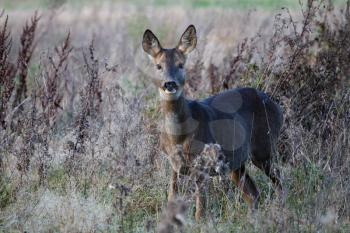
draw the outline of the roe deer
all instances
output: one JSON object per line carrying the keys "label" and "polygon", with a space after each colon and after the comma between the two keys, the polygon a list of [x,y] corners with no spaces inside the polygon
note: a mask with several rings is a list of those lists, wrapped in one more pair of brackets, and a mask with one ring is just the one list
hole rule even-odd
{"label": "roe deer", "polygon": [[[279,106],[275,103],[264,93],[252,88],[239,88],[226,91],[200,101],[188,100],[183,95],[183,90],[185,79],[184,65],[186,61],[186,56],[196,47],[197,39],[195,26],[190,25],[182,35],[176,48],[168,49],[163,48],[155,35],[148,29],[144,32],[142,44],[144,50],[149,56],[156,69],[154,76],[154,81],[158,88],[161,99],[161,109],[164,121],[164,127],[161,133],[161,148],[167,155],[189,167],[191,163],[201,152],[206,144],[219,144],[225,157],[229,172],[229,177],[243,193],[243,198],[252,209],[256,207],[259,193],[254,183],[245,169],[245,162],[250,158],[255,166],[262,170],[271,179],[275,186],[281,188],[279,170],[270,168],[275,152],[276,144],[282,124],[283,116]],[[178,173],[186,170],[177,168],[172,163],[173,167],[168,192],[168,201],[172,200],[177,190],[177,183]],[[202,205],[201,197],[197,197],[195,218],[198,222],[201,215]]]}

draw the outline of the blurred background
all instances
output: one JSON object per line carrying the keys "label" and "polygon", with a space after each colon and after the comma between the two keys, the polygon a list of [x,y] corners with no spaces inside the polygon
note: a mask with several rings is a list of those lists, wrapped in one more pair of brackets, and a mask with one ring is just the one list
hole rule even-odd
{"label": "blurred background", "polygon": [[282,6],[295,7],[300,3],[298,1],[290,0],[283,0],[279,1],[275,0],[249,0],[245,1],[241,0],[191,0],[187,1],[183,0],[177,1],[176,2],[168,0],[152,0],[148,1],[144,0],[135,0],[131,1],[119,0],[104,0],[100,1],[88,0],[35,0],[27,1],[13,0],[15,1],[7,0],[3,0],[1,1],[6,9],[12,8],[45,8],[56,7],[64,4],[68,4],[74,6],[81,6],[85,5],[94,4],[98,5],[107,3],[112,4],[124,3],[133,4],[141,6],[149,5],[156,6],[177,6],[197,8],[215,7],[224,8],[238,8],[243,9],[258,8],[275,9]]}

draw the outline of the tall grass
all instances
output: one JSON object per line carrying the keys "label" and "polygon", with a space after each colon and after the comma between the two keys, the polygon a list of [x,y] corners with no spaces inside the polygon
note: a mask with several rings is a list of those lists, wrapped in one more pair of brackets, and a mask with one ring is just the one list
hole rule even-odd
{"label": "tall grass", "polygon": [[[1,13],[0,22],[0,155],[0,232],[174,232],[348,232],[350,228],[349,196],[350,192],[349,168],[350,82],[348,75],[350,71],[350,22],[349,3],[339,8],[328,3],[310,0],[297,11],[282,9],[275,15],[259,12],[240,13],[229,9],[200,9],[189,11],[175,6],[158,13],[152,6],[141,9],[129,4],[92,9],[84,6],[80,15],[74,10],[62,8],[38,13],[8,12]],[[152,73],[139,47],[144,29],[135,24],[135,17],[142,20],[146,27],[160,30],[165,43],[177,43],[175,37],[183,30],[182,26],[194,22],[199,30],[198,50],[188,58],[186,88],[186,95],[192,98],[204,97],[224,90],[241,86],[252,86],[265,91],[282,105],[285,118],[276,164],[282,172],[286,201],[279,200],[267,177],[250,165],[249,170],[262,193],[258,211],[250,212],[242,201],[240,192],[224,179],[207,178],[208,211],[207,220],[196,224],[193,219],[195,184],[190,177],[182,177],[178,199],[167,206],[166,194],[170,165],[159,149],[158,126],[160,115],[157,93],[149,78]],[[32,17],[26,25],[24,19]]]}

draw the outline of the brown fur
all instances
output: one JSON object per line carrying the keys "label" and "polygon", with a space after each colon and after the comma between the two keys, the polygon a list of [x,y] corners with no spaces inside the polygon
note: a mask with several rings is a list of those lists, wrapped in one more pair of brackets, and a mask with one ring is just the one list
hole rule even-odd
{"label": "brown fur", "polygon": [[[184,64],[186,55],[193,50],[197,40],[194,28],[191,24],[182,36],[178,46],[173,49],[163,49],[153,33],[148,30],[145,32],[143,44],[144,49],[150,56],[152,61],[157,67],[161,67],[158,77],[158,87],[162,97],[161,105],[164,122],[161,137],[161,149],[169,155],[174,155],[174,151],[180,145],[183,151],[183,157],[180,161],[190,167],[193,159],[200,154],[206,144],[215,143],[220,145],[225,156],[225,160],[230,168],[230,178],[243,193],[243,197],[250,207],[256,206],[259,193],[254,183],[245,170],[245,163],[250,157],[254,164],[268,175],[276,186],[281,187],[278,169],[272,170],[271,165],[275,151],[275,147],[283,120],[280,108],[264,93],[252,88],[240,88],[227,91],[200,101],[187,100],[182,94],[185,77],[182,68],[179,64]],[[173,200],[177,190],[177,173],[181,171],[173,169],[169,186],[168,200]],[[202,216],[204,207],[201,196],[197,194],[196,203],[196,212],[195,216],[197,220]],[[178,87],[176,94],[167,94],[163,86],[167,82],[175,82]]]}

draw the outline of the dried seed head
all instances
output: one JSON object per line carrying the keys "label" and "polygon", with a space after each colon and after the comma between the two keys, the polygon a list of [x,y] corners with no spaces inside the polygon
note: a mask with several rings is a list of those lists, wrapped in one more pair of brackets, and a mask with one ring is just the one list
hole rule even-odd
{"label": "dried seed head", "polygon": [[186,203],[182,200],[178,199],[179,200],[170,201],[167,206],[162,216],[163,216],[161,221],[158,227],[158,233],[168,233],[177,232],[179,231],[174,231],[177,229],[181,231],[181,230],[185,224],[185,223],[187,207]]}

